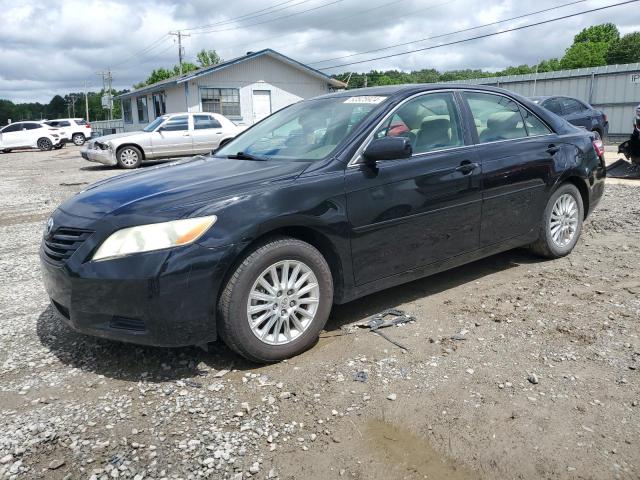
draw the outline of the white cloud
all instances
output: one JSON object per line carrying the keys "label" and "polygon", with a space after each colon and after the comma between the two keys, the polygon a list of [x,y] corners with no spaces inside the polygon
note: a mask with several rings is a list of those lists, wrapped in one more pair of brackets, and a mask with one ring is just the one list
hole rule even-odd
{"label": "white cloud", "polygon": [[[146,77],[153,68],[170,67],[177,62],[177,49],[172,38],[167,37],[141,53],[148,46],[171,30],[216,23],[206,35],[196,31],[185,42],[187,59],[192,61],[200,48],[215,48],[226,59],[269,46],[302,62],[313,62],[415,40],[475,26],[558,5],[558,0],[539,0],[535,3],[512,0],[378,0],[346,0],[306,13],[277,19],[336,0],[298,0],[276,7],[279,11],[235,21],[228,20],[283,2],[271,0],[267,3],[250,0],[237,0],[230,2],[155,0],[130,1],[124,0],[24,0],[20,2],[0,0],[0,97],[18,101],[48,101],[55,94],[81,90],[86,79],[95,90],[102,86],[96,72],[112,67],[115,87],[126,88]],[[561,56],[575,34],[585,26],[610,21],[618,24],[623,34],[640,29],[640,8],[624,6],[538,27],[462,44],[400,56],[328,71],[334,73],[350,69],[361,71],[397,68],[405,70],[435,68],[440,70],[470,68],[496,69]],[[605,5],[614,1],[591,0],[573,6],[496,26],[322,64],[313,64],[316,68],[434,45]]]}

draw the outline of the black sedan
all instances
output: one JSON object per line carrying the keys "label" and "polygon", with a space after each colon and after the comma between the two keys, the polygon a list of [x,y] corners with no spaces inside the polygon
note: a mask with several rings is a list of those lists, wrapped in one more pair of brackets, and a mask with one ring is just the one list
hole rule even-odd
{"label": "black sedan", "polygon": [[578,99],[564,96],[539,96],[530,98],[535,103],[562,117],[570,123],[577,126],[593,132],[597,132],[602,140],[608,133],[609,125],[607,115],[603,112],[596,109],[588,103],[582,101]]}
{"label": "black sedan", "polygon": [[553,259],[569,254],[578,240],[584,220],[603,195],[605,169],[595,150],[593,134],[580,130],[531,102],[501,89],[473,86],[414,85],[344,91],[297,103],[266,118],[211,155],[151,168],[96,183],[58,207],[47,223],[40,254],[45,286],[60,319],[78,331],[101,337],[149,345],[175,346],[206,343],[220,337],[235,351],[256,362],[276,361],[300,353],[314,344],[334,305],[516,247],[528,246],[539,255]]}

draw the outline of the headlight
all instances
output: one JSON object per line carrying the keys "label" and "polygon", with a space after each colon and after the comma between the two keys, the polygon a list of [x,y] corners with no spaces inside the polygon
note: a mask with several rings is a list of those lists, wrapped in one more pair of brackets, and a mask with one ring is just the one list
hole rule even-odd
{"label": "headlight", "polygon": [[190,244],[202,236],[217,221],[216,215],[204,217],[183,219],[169,222],[138,226],[121,229],[109,236],[100,246],[91,260],[98,260],[123,256],[131,254],[163,249]]}

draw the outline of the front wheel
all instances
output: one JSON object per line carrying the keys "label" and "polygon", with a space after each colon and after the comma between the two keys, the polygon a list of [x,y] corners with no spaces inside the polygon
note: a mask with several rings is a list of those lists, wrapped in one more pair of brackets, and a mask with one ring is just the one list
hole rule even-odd
{"label": "front wheel", "polygon": [[547,203],[539,229],[539,239],[531,245],[531,250],[541,256],[554,259],[565,256],[573,250],[579,238],[583,224],[584,208],[581,194],[573,184],[565,183],[552,194]]}
{"label": "front wheel", "polygon": [[37,147],[42,151],[49,151],[53,148],[53,144],[49,138],[43,137],[44,138],[40,138],[37,142]]}
{"label": "front wheel", "polygon": [[229,279],[221,295],[218,306],[219,318],[218,324],[221,337],[228,346],[251,361],[262,363],[279,361],[299,354],[311,347],[316,341],[328,318],[333,301],[333,282],[330,268],[321,253],[311,245],[297,239],[283,237],[273,239],[261,245],[248,254]]}
{"label": "front wheel", "polygon": [[131,146],[126,146],[117,151],[117,160],[118,164],[121,168],[130,169],[137,168],[141,165],[142,159],[142,153],[137,147]]}

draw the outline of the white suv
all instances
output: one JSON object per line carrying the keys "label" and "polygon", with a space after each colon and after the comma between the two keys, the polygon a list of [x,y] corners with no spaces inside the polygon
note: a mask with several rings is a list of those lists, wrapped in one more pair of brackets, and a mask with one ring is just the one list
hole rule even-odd
{"label": "white suv", "polygon": [[43,151],[47,151],[60,146],[63,141],[59,130],[35,121],[24,121],[12,123],[0,129],[0,150],[4,153],[9,153],[12,149],[23,148],[37,148]]}
{"label": "white suv", "polygon": [[44,123],[52,127],[59,128],[65,132],[66,141],[72,142],[78,146],[82,146],[87,139],[91,138],[92,134],[92,129],[90,124],[83,119],[79,118],[65,118],[63,119],[46,120]]}

